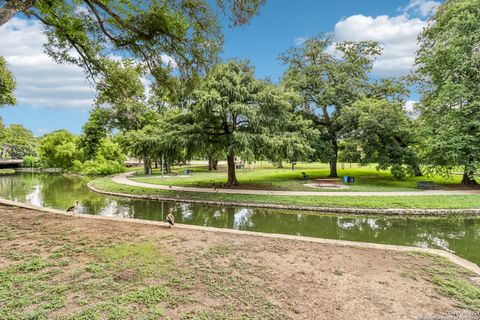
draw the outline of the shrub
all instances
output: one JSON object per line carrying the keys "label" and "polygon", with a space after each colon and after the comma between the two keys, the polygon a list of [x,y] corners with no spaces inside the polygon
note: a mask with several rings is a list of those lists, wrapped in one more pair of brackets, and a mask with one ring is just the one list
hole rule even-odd
{"label": "shrub", "polygon": [[31,168],[35,168],[39,167],[41,163],[39,158],[34,156],[25,156],[23,159],[22,167]]}
{"label": "shrub", "polygon": [[74,171],[84,175],[109,175],[124,172],[126,171],[126,168],[122,162],[110,160],[106,160],[102,157],[98,157],[94,160],[84,161],[83,163],[77,160],[74,161],[73,170]]}

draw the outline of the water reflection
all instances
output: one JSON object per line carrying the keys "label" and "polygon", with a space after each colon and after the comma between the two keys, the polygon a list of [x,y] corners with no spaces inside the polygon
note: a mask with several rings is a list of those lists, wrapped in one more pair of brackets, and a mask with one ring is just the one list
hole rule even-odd
{"label": "water reflection", "polygon": [[480,265],[480,219],[457,217],[429,218],[370,216],[352,216],[322,215],[306,212],[302,212],[234,207],[224,207],[193,204],[127,199],[103,196],[89,191],[86,185],[88,178],[75,176],[25,173],[0,177],[0,196],[17,201],[65,210],[77,200],[81,201],[79,211],[86,214],[96,214],[100,215],[163,221],[169,209],[173,208],[176,221],[180,223],[254,231],[308,236],[335,239],[437,248],[441,248],[455,253]]}

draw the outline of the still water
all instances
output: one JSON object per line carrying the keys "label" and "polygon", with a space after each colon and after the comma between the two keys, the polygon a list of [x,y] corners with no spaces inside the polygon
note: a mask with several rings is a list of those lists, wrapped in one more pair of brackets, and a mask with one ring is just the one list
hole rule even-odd
{"label": "still water", "polygon": [[325,238],[445,249],[480,265],[480,218],[454,217],[433,218],[337,215],[320,214],[311,212],[285,210],[215,206],[129,199],[100,195],[89,191],[86,185],[90,178],[85,177],[67,176],[50,174],[20,173],[16,174],[0,176],[0,197],[30,204],[64,210],[73,204],[76,200],[80,201],[80,207],[78,211],[83,213],[151,220],[164,220],[169,208],[174,208],[175,221],[179,223],[264,232],[298,235]]}

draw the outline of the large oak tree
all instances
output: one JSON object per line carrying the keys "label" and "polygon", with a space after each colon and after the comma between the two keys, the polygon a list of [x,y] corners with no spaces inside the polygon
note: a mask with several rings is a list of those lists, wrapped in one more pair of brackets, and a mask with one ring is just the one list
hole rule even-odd
{"label": "large oak tree", "polygon": [[321,134],[317,142],[319,158],[330,163],[330,177],[337,177],[337,165],[339,150],[340,133],[342,129],[342,123],[338,120],[343,108],[356,102],[364,95],[365,89],[369,87],[368,74],[371,70],[374,58],[382,52],[377,43],[368,41],[334,43],[333,38],[320,35],[306,41],[302,47],[294,47],[280,57],[289,66],[283,77],[283,82],[286,87],[294,89],[303,98],[300,107],[300,111],[306,118],[310,119]]}

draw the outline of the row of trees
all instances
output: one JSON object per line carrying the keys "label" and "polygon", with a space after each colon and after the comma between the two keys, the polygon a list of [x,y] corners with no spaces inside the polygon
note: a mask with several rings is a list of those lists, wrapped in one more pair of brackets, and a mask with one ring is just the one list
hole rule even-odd
{"label": "row of trees", "polygon": [[[126,153],[144,159],[146,172],[150,172],[151,161],[163,159],[167,165],[197,156],[208,158],[212,168],[219,159],[228,159],[228,185],[238,184],[235,174],[235,157],[248,161],[267,159],[275,163],[322,160],[330,163],[330,176],[336,177],[338,160],[378,163],[380,168],[389,169],[397,178],[412,174],[421,175],[420,167],[447,173],[457,166],[464,166],[463,184],[476,184],[474,177],[480,158],[480,103],[479,92],[480,48],[480,5],[477,0],[448,0],[443,3],[422,34],[414,72],[409,78],[410,84],[417,84],[422,95],[416,120],[409,117],[403,106],[408,93],[404,80],[395,79],[373,80],[369,76],[374,60],[382,52],[379,44],[370,41],[337,43],[329,36],[320,35],[280,55],[287,68],[279,84],[255,78],[253,69],[247,61],[232,60],[219,64],[217,56],[221,44],[218,23],[209,6],[204,1],[151,1],[145,6],[138,7],[127,1],[122,2],[85,0],[66,5],[50,5],[20,0],[7,2],[0,10],[0,23],[6,6],[17,3],[26,5],[24,12],[42,22],[49,37],[47,51],[60,61],[74,62],[84,67],[88,75],[95,78],[98,94],[93,111],[77,144],[88,162],[96,158],[102,141],[115,130],[119,131],[115,139]],[[216,2],[232,17],[233,24],[246,23],[264,1],[229,0]],[[114,50],[132,58],[112,62],[107,58]],[[81,58],[70,56],[69,49],[75,49]],[[151,84],[148,93],[143,83],[146,78]]]}
{"label": "row of trees", "polygon": [[417,117],[411,118],[403,106],[408,92],[404,80],[394,79],[373,80],[368,77],[374,60],[381,52],[381,47],[376,43],[368,41],[335,43],[331,37],[320,35],[305,42],[302,47],[292,48],[280,57],[288,67],[279,86],[265,80],[255,79],[253,69],[246,61],[233,60],[214,66],[194,90],[190,91],[180,80],[172,79],[175,89],[173,93],[157,82],[153,86],[153,103],[139,103],[146,107],[130,109],[138,123],[144,121],[147,125],[128,128],[118,122],[125,115],[114,115],[121,105],[117,99],[109,100],[107,108],[126,137],[124,147],[136,155],[145,159],[148,173],[149,160],[157,159],[162,155],[169,161],[180,160],[199,155],[214,161],[220,158],[228,160],[228,185],[238,184],[235,175],[235,156],[245,160],[267,159],[277,163],[320,160],[330,162],[330,176],[337,177],[337,164],[339,160],[378,164],[381,169],[389,168],[395,176],[422,175],[421,168],[436,172],[449,172],[460,165],[464,168],[464,184],[476,184],[474,177],[480,158],[479,128],[480,120],[479,85],[480,51],[479,46],[480,14],[479,2],[472,0],[449,0],[442,5],[420,37],[420,42],[415,71],[409,78],[408,84],[417,84],[423,97],[417,108]]}

